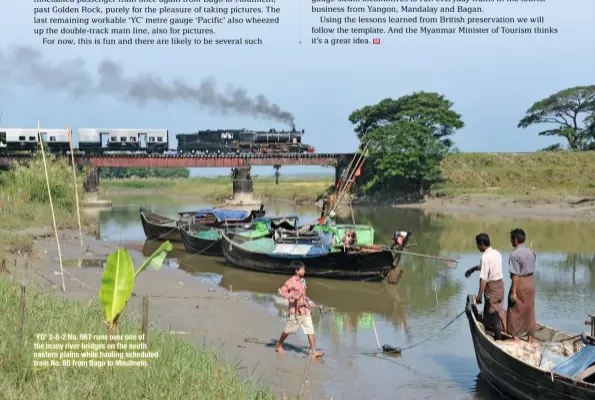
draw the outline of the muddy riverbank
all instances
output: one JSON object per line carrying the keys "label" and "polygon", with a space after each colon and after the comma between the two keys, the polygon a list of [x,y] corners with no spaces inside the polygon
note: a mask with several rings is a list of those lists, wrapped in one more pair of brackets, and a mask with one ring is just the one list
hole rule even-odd
{"label": "muddy riverbank", "polygon": [[438,212],[452,214],[462,214],[478,216],[499,216],[511,218],[522,218],[560,220],[595,220],[595,198],[570,197],[566,199],[544,200],[533,200],[509,198],[496,198],[477,195],[479,196],[464,196],[444,199],[440,198],[430,198],[421,203],[392,204],[393,208],[408,208],[419,209],[432,212]]}
{"label": "muddy riverbank", "polygon": [[[323,376],[324,360],[311,360],[307,377],[302,379],[306,365],[310,359],[304,351],[288,349],[285,355],[280,355],[264,344],[245,342],[246,337],[255,338],[258,342],[267,343],[273,341],[283,329],[283,320],[268,314],[254,303],[232,291],[207,285],[181,270],[169,268],[165,265],[160,271],[146,271],[139,275],[135,284],[134,293],[125,312],[139,315],[143,295],[150,295],[149,310],[150,330],[170,331],[194,341],[199,345],[205,344],[220,349],[225,358],[237,364],[237,369],[242,376],[260,380],[261,384],[270,387],[283,398],[294,398],[302,392],[302,398],[323,399],[319,383]],[[66,292],[63,292],[59,261],[55,238],[46,234],[45,229],[39,229],[41,234],[36,236],[33,255],[29,257],[29,279],[38,282],[44,290],[69,299],[82,300],[97,299],[103,271],[103,261],[118,247],[118,243],[104,242],[89,236],[84,236],[84,250],[80,246],[78,232],[66,231],[59,234],[65,273]],[[143,262],[142,247],[123,245],[128,248],[136,267]],[[14,271],[13,262],[9,257],[8,264],[11,273],[6,275],[10,279],[22,279],[22,269]],[[287,343],[302,346],[307,343],[304,337],[290,337]],[[79,259],[84,259],[81,269],[77,267]]]}

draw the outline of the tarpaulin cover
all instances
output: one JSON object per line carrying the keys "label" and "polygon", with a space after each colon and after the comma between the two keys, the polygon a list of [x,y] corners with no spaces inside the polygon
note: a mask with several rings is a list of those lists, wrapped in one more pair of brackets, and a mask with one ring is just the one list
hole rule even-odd
{"label": "tarpaulin cover", "polygon": [[214,214],[219,221],[223,221],[233,219],[244,219],[250,215],[250,212],[242,210],[224,209],[202,209],[196,212],[196,217],[202,217],[206,216],[210,214]]}
{"label": "tarpaulin cover", "polygon": [[581,372],[588,368],[595,363],[595,345],[588,345],[565,362],[553,369],[554,373],[571,378]]}

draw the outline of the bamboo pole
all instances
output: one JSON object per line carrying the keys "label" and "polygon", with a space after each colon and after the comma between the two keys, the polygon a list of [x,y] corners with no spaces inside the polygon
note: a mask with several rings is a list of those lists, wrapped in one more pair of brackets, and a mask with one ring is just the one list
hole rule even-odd
{"label": "bamboo pole", "polygon": [[354,167],[357,167],[368,148],[369,143],[368,141],[360,152],[355,154],[348,168],[345,169],[345,175],[341,181],[341,185],[339,185],[338,194],[345,190],[349,181],[350,174]]}
{"label": "bamboo pole", "polygon": [[[336,199],[335,198],[335,202],[330,210],[335,211],[338,207],[338,206],[344,197],[346,190],[347,186],[345,186],[344,190],[340,192]],[[363,165],[363,161],[365,161],[364,154],[362,154],[361,158],[360,156],[360,161],[356,164],[357,168],[354,168],[351,172],[348,180],[347,183],[351,182],[357,170]],[[350,184],[349,189],[351,186]]]}
{"label": "bamboo pole", "polygon": [[80,213],[79,202],[78,190],[76,178],[76,170],[75,166],[72,139],[72,131],[70,125],[67,126],[68,133],[70,150],[71,154],[71,158],[73,174],[74,185],[76,202],[77,212],[77,217],[79,230],[79,234],[81,249],[84,247],[83,242],[82,230]]}
{"label": "bamboo pole", "polygon": [[418,256],[430,259],[433,259],[451,262],[456,263],[460,262],[458,260],[450,259],[448,258],[435,256],[418,253],[410,252],[406,251],[392,250],[394,253],[398,253],[408,255]]}
{"label": "bamboo pole", "polygon": [[342,186],[336,195],[335,201],[332,209],[335,210],[340,202],[344,196],[345,191],[346,191],[353,176],[358,169],[358,166],[360,166],[361,161],[364,156],[364,152],[358,155],[358,158],[353,167],[349,172],[348,170],[347,178]]}
{"label": "bamboo pole", "polygon": [[41,136],[41,132],[40,123],[38,119],[38,137],[41,148],[42,155],[44,166],[47,187],[51,211],[52,214],[54,231],[57,244],[58,253],[61,272],[62,286],[62,290],[66,292],[65,286],[64,269],[63,267],[62,256],[59,239],[54,209],[50,186],[46,159],[45,156],[44,144]]}

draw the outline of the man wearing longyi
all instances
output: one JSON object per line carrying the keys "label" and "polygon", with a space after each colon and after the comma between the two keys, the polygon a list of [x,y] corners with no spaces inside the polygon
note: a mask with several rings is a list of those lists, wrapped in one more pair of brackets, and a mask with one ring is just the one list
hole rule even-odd
{"label": "man wearing longyi", "polygon": [[523,230],[518,228],[511,231],[510,236],[511,245],[516,249],[509,255],[509,270],[512,282],[509,294],[507,316],[507,333],[517,340],[520,336],[527,335],[529,343],[533,343],[533,339],[535,330],[535,290],[533,274],[535,270],[536,256],[534,252],[529,248],[525,246],[526,235]]}
{"label": "man wearing longyi", "polygon": [[476,236],[476,243],[477,247],[482,253],[480,260],[480,264],[466,271],[465,276],[467,279],[474,271],[480,271],[480,285],[476,301],[481,305],[484,296],[485,300],[483,318],[483,323],[485,327],[491,329],[494,333],[495,340],[501,340],[502,330],[506,331],[506,327],[503,309],[504,293],[502,258],[500,252],[492,248],[489,236],[485,233],[481,233]]}

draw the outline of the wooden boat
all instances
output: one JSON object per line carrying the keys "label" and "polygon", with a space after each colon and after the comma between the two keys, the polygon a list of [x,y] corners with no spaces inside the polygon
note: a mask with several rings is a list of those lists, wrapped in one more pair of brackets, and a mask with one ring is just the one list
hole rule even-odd
{"label": "wooden boat", "polygon": [[245,218],[235,219],[226,219],[224,213],[232,213],[239,210],[224,209],[220,210],[214,209],[205,209],[197,211],[178,213],[178,219],[173,219],[156,214],[147,209],[140,207],[140,214],[143,227],[147,239],[156,240],[166,240],[178,242],[182,241],[179,231],[179,225],[187,228],[189,223],[193,221],[211,227],[220,227],[228,224],[232,225],[236,224],[249,223],[254,219],[259,217],[263,217],[265,213],[264,204],[258,209],[252,210]]}
{"label": "wooden boat", "polygon": [[214,228],[209,228],[201,224],[189,224],[186,228],[180,224],[179,232],[186,252],[211,256],[223,256],[220,239],[220,229]]}
{"label": "wooden boat", "polygon": [[[468,295],[466,306],[466,315],[468,319],[477,360],[482,376],[498,391],[509,398],[527,400],[559,400],[563,399],[574,400],[595,400],[595,341],[590,335],[574,336],[537,323],[534,339],[535,347],[527,343],[523,337],[518,341],[509,340],[495,341],[491,332],[485,328],[481,322],[481,316],[475,303],[475,296]],[[508,335],[503,335],[503,339],[511,339]]]}
{"label": "wooden boat", "polygon": [[237,218],[230,217],[230,214],[237,212],[244,214],[246,213],[241,210],[225,209],[203,209],[196,211],[188,211],[177,213],[181,220],[192,220],[195,222],[205,225],[219,228],[229,224],[237,224],[248,223],[257,218],[264,217],[266,213],[264,209],[264,205],[261,205],[259,209],[253,209],[245,216]]}
{"label": "wooden boat", "polygon": [[272,233],[264,220],[255,222],[245,223],[226,224],[224,228],[211,227],[197,222],[186,224],[182,222],[179,223],[179,231],[185,250],[189,253],[223,257],[223,253],[221,247],[221,231],[226,230],[241,235],[248,240],[256,238],[271,237]]}
{"label": "wooden boat", "polygon": [[142,207],[140,209],[140,216],[144,232],[147,239],[154,240],[167,240],[175,242],[181,241],[178,222],[182,224],[188,223],[182,220],[178,220],[166,217],[154,213]]}
{"label": "wooden boat", "polygon": [[[347,247],[332,245],[328,237],[324,239],[322,231],[319,235],[326,243],[312,242],[308,243],[306,239],[292,243],[278,243],[273,239],[266,238],[260,239],[249,239],[237,234],[229,232],[221,232],[221,243],[224,256],[228,263],[238,268],[262,272],[289,275],[293,273],[291,265],[292,260],[300,260],[306,264],[308,276],[332,279],[366,281],[383,280],[388,274],[390,270],[396,267],[395,262],[400,255],[382,246],[359,246]],[[411,234],[409,231],[405,239],[404,247]]]}

